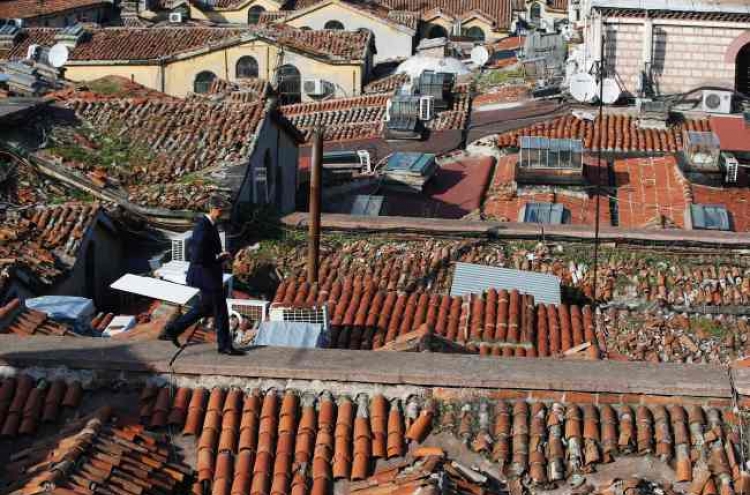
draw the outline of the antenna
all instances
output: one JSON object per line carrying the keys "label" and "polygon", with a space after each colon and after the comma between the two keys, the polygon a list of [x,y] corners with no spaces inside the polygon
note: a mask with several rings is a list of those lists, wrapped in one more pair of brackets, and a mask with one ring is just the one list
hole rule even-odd
{"label": "antenna", "polygon": [[48,59],[51,66],[55,68],[62,68],[67,62],[69,58],[69,51],[67,46],[61,43],[57,43],[49,50]]}
{"label": "antenna", "polygon": [[583,103],[592,103],[597,98],[597,85],[594,76],[586,73],[579,73],[572,76],[570,82],[570,92],[572,97],[577,101]]}
{"label": "antenna", "polygon": [[619,100],[622,93],[621,89],[619,85],[615,79],[610,77],[611,78],[604,78],[601,83],[601,89],[602,103],[606,105],[610,105],[615,103]]}

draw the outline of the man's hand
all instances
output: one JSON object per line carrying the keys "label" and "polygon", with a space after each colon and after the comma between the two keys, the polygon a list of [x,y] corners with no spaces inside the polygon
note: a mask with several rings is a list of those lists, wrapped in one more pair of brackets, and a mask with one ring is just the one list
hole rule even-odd
{"label": "man's hand", "polygon": [[220,254],[219,253],[218,259],[221,263],[222,262],[228,261],[232,259],[232,256],[229,252],[225,251]]}

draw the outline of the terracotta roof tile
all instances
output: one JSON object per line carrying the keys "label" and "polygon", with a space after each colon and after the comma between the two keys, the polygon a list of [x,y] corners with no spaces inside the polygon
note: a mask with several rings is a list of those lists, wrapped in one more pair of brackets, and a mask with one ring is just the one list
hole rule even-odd
{"label": "terracotta roof tile", "polygon": [[602,127],[595,121],[581,120],[572,115],[556,118],[497,136],[497,142],[500,147],[518,146],[518,137],[523,136],[543,136],[551,138],[582,139],[585,149],[595,151],[600,148],[605,151],[622,152],[674,153],[682,149],[682,129],[688,129],[702,131],[710,131],[710,124],[708,120],[691,120],[673,125],[666,130],[639,129],[636,124],[636,118],[629,115],[613,114],[605,114]]}
{"label": "terracotta roof tile", "polygon": [[[253,28],[202,27],[170,27],[136,28],[123,27],[92,29],[88,34],[70,53],[70,61],[136,60],[141,61],[156,60],[225,43],[237,43],[256,35],[277,44],[319,57],[340,61],[363,60],[369,48],[370,33],[361,32],[321,31],[300,30],[286,26]],[[0,55],[8,59],[24,59],[29,45],[51,46],[60,30],[52,28],[26,28],[8,52]]]}
{"label": "terracotta roof tile", "polygon": [[139,426],[111,423],[112,408],[104,407],[91,415],[67,425],[62,432],[28,448],[14,453],[10,462],[3,467],[3,478],[8,484],[3,487],[5,491],[17,493],[41,493],[51,486],[66,487],[65,493],[85,493],[95,486],[100,490],[117,493],[137,493],[146,488],[153,489],[157,487],[160,493],[170,494],[178,493],[191,471],[186,465],[167,459],[166,453],[169,447],[165,437],[146,432]]}
{"label": "terracotta roof tile", "polygon": [[390,93],[402,86],[410,80],[410,76],[407,74],[393,74],[386,77],[372,81],[363,88],[364,92],[368,94]]}
{"label": "terracotta roof tile", "polygon": [[95,8],[108,5],[112,5],[110,1],[104,0],[56,0],[40,2],[36,0],[7,0],[0,3],[0,18],[5,19],[12,19],[19,18],[24,19],[59,14],[73,10],[91,8]]}
{"label": "terracotta roof tile", "polygon": [[[85,234],[100,210],[98,204],[69,203],[58,206],[41,206],[25,210],[17,214],[6,213],[0,217],[3,221],[0,232],[0,289],[2,289],[6,277],[14,270],[25,270],[44,284],[51,284],[68,272],[75,262],[78,249]],[[36,313],[25,313],[19,316],[18,333],[31,334],[37,332],[62,332],[61,327],[43,323],[43,315]]]}
{"label": "terracotta roof tile", "polygon": [[510,28],[511,19],[511,0],[495,0],[485,1],[471,0],[467,1],[453,0],[431,0],[427,1],[409,0],[379,0],[382,4],[390,8],[421,13],[423,18],[435,12],[441,11],[451,16],[461,18],[467,17],[474,12],[480,12],[494,22],[494,29],[499,30]]}

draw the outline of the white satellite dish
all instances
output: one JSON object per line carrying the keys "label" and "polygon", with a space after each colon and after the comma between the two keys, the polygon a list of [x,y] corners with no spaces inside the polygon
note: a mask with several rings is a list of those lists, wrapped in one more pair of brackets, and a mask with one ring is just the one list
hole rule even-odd
{"label": "white satellite dish", "polygon": [[591,103],[595,101],[597,94],[597,86],[595,78],[591,75],[586,73],[578,73],[571,77],[569,89],[572,97],[577,101],[583,103]]}
{"label": "white satellite dish", "polygon": [[622,92],[620,86],[614,78],[605,78],[602,82],[602,89],[601,87],[602,95],[602,103],[609,105],[616,103],[620,98]]}
{"label": "white satellite dish", "polygon": [[56,43],[50,50],[48,56],[49,63],[52,67],[56,68],[60,68],[64,66],[67,62],[69,57],[69,51],[66,45],[60,43]]}
{"label": "white satellite dish", "polygon": [[490,58],[490,52],[487,46],[478,45],[474,47],[471,51],[470,58],[473,63],[478,66],[482,67],[486,65]]}

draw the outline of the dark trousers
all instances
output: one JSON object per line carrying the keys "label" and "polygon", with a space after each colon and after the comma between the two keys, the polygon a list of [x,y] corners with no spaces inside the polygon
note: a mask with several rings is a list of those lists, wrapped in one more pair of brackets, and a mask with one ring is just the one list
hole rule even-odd
{"label": "dark trousers", "polygon": [[179,336],[189,327],[197,322],[202,318],[209,316],[213,316],[217,334],[218,348],[221,350],[231,348],[231,339],[229,331],[229,319],[225,295],[223,290],[215,291],[209,291],[201,290],[198,303],[193,306],[189,311],[181,316],[172,323],[166,331],[171,336]]}

